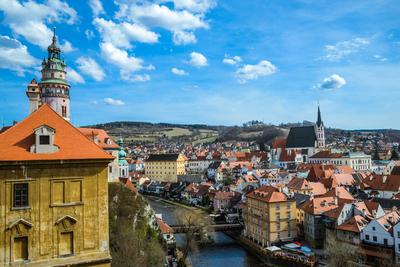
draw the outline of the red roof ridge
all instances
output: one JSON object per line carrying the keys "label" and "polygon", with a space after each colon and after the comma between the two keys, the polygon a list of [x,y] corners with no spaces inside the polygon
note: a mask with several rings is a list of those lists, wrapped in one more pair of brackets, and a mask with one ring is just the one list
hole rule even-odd
{"label": "red roof ridge", "polygon": [[[95,144],[89,140],[75,127],[56,112],[48,105],[44,104],[20,122],[5,131],[0,135],[0,147],[5,153],[0,153],[0,161],[17,161],[44,160],[95,159],[113,159],[111,155],[100,148]],[[49,154],[33,154],[28,151],[29,139],[34,132],[34,130],[44,125],[55,130],[56,134],[55,143],[60,149],[59,151]],[[61,127],[61,135],[75,135],[74,138],[78,137],[82,137],[82,140],[79,140],[85,147],[78,151],[75,151],[78,146],[67,142],[65,136],[59,139],[56,133],[60,131]],[[16,148],[18,143],[22,143]],[[40,116],[42,112],[44,116]],[[15,131],[14,135],[11,134]],[[1,140],[2,136],[4,140]]]}

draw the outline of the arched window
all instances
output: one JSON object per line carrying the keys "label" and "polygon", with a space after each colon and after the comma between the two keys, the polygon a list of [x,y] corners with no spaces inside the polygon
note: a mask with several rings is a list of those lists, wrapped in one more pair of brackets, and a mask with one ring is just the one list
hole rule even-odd
{"label": "arched window", "polygon": [[62,106],[62,117],[67,117],[67,107],[66,106]]}

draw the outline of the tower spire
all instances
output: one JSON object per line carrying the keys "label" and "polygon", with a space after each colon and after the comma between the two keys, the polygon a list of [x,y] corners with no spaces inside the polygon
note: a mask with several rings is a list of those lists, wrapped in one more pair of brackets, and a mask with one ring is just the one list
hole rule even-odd
{"label": "tower spire", "polygon": [[318,110],[317,123],[316,123],[318,127],[319,127],[323,124],[321,116],[320,107],[318,103]]}
{"label": "tower spire", "polygon": [[67,81],[66,78],[67,73],[66,69],[66,65],[64,61],[61,57],[61,49],[57,45],[56,27],[53,27],[53,35],[51,44],[48,47],[48,54],[47,61],[45,58],[42,63],[42,78],[39,84],[41,91],[41,99],[42,103],[46,103],[50,105],[55,111],[65,119],[69,121],[70,119],[70,86]]}
{"label": "tower spire", "polygon": [[53,27],[53,35],[52,42],[55,46],[57,41],[56,36],[56,27]]}

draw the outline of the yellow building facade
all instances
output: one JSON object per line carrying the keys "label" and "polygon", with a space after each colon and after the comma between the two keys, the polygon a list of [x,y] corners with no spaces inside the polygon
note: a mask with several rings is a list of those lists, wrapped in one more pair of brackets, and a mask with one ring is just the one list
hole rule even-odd
{"label": "yellow building facade", "polygon": [[247,196],[247,201],[243,209],[243,214],[245,226],[244,235],[256,243],[262,246],[270,246],[276,242],[281,241],[291,240],[296,237],[297,232],[296,225],[296,204],[294,200],[288,198],[276,188],[269,186],[264,186],[251,192]]}
{"label": "yellow building facade", "polygon": [[111,259],[109,249],[108,212],[108,197],[107,166],[114,158],[90,141],[68,122],[58,115],[49,106],[45,105],[31,114],[28,118],[0,134],[0,212],[2,220],[0,220],[0,266],[110,266]]}
{"label": "yellow building facade", "polygon": [[183,155],[179,154],[151,154],[145,162],[145,175],[153,180],[164,182],[178,182],[178,176],[186,174],[186,159]]}

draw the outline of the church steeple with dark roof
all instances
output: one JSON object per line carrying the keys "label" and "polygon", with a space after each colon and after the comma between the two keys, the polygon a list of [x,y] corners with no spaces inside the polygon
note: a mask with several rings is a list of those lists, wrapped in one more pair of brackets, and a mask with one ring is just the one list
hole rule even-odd
{"label": "church steeple with dark roof", "polygon": [[319,105],[318,106],[318,111],[317,120],[315,128],[315,132],[317,137],[317,142],[318,148],[324,148],[325,146],[325,137],[324,124],[322,120],[321,113]]}
{"label": "church steeple with dark roof", "polygon": [[317,121],[316,123],[318,127],[322,127],[320,126],[324,124],[323,123],[321,116],[320,107],[318,104],[318,112]]}

